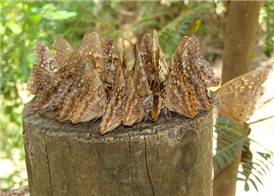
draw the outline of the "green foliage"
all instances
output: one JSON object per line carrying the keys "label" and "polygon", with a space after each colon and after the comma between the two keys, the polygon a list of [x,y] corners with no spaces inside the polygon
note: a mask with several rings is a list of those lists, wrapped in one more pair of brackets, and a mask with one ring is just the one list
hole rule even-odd
{"label": "green foliage", "polygon": [[274,28],[274,2],[272,1],[264,1],[262,7],[260,11],[259,22],[259,27],[260,31],[259,32],[260,37],[264,38],[264,42],[261,44],[260,45],[262,49],[263,54],[267,56],[267,57],[271,57],[272,54],[273,56],[274,50],[273,52],[274,46],[273,48],[274,42],[273,36]]}
{"label": "green foliage", "polygon": [[[213,157],[213,166],[215,170],[219,167],[224,167],[224,160],[230,163],[236,159],[234,158],[239,156],[238,149],[245,151],[249,149],[249,144],[252,142],[261,146],[261,145],[244,134],[245,130],[243,129],[232,120],[228,118],[222,117],[218,117],[215,126],[215,132],[219,139],[217,145],[216,152]],[[258,192],[258,188],[257,184],[258,182],[263,186],[261,178],[266,176],[268,172],[271,172],[268,165],[274,166],[274,153],[264,148],[266,152],[255,152],[262,158],[257,158],[254,160],[252,160],[252,155],[248,156],[242,159],[240,171],[236,171],[244,177],[238,177],[233,180],[238,181],[244,181],[245,185],[244,187],[245,191],[249,191],[249,184],[251,183]]]}

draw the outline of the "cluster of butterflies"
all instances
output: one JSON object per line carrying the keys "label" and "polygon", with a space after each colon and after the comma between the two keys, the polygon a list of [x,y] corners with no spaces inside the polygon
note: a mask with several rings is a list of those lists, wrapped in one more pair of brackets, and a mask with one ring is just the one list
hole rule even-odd
{"label": "cluster of butterflies", "polygon": [[37,62],[33,66],[28,88],[31,94],[36,95],[33,105],[34,111],[43,112],[57,109],[56,119],[61,122],[69,119],[73,123],[85,122],[102,117],[99,131],[102,135],[113,130],[121,125],[131,126],[147,118],[157,121],[161,109],[168,117],[171,111],[190,118],[195,117],[199,109],[210,111],[212,104],[219,108],[223,115],[231,118],[238,123],[248,120],[253,112],[260,87],[267,77],[267,69],[262,69],[253,71],[233,79],[214,92],[210,92],[207,88],[220,85],[220,78],[216,76],[209,64],[199,53],[199,40],[193,35],[183,37],[180,41],[169,65],[159,44],[157,31],[153,30],[151,34],[145,33],[138,48],[135,43],[133,49],[135,61],[131,69],[127,68],[127,61],[125,53],[124,39],[122,43],[122,49],[119,54],[116,44],[111,36],[106,36],[103,42],[99,33],[94,31],[83,37],[82,45],[77,51],[63,38],[58,38],[55,45],[56,55],[54,56],[44,42],[39,42],[36,47]]}

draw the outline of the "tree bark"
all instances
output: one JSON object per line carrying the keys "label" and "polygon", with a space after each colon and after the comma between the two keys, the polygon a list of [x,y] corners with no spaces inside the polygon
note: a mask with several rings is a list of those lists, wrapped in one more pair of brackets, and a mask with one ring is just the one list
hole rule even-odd
{"label": "tree bark", "polygon": [[258,22],[259,13],[261,5],[261,1],[229,1],[227,6],[226,27],[225,32],[223,60],[222,77],[222,84],[238,76],[251,71],[253,62],[253,57],[255,49],[256,39],[257,34]]}
{"label": "tree bark", "polygon": [[[251,71],[253,62],[253,57],[255,49],[259,13],[261,5],[261,1],[244,2],[242,1],[229,1],[227,8],[226,25],[224,45],[223,61],[222,76],[222,84],[238,76]],[[238,147],[239,156],[235,157],[235,161],[230,164],[224,159],[225,164],[222,168],[218,167],[214,173],[213,194],[215,196],[231,196],[235,195],[236,191],[236,181],[233,179],[237,177],[238,166],[241,160],[242,154],[242,150]],[[217,143],[221,143],[225,138],[221,139],[218,136]]]}
{"label": "tree bark", "polygon": [[99,128],[100,120],[90,125],[90,122],[73,125],[68,121],[60,123],[55,119],[55,111],[39,114],[33,112],[30,101],[23,110],[24,146],[25,144],[26,161],[30,193],[32,196],[41,195],[115,195],[191,195],[208,196],[212,195],[212,112],[200,112],[193,120],[174,114],[171,120],[167,120],[164,116],[160,116],[156,123],[146,122],[138,129],[138,125],[122,130],[118,129],[103,136],[99,136]]}

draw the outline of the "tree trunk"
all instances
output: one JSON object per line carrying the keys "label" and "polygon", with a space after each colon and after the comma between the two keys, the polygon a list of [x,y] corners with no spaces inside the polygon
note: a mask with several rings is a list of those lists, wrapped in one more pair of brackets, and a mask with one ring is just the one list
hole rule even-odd
{"label": "tree trunk", "polygon": [[[238,1],[229,1],[227,8],[226,28],[225,33],[224,48],[223,59],[222,80],[222,84],[223,84],[232,79],[247,72],[251,71],[253,62],[253,57],[255,49],[256,38],[258,25],[258,20],[261,3],[261,1],[244,2]],[[237,177],[238,166],[241,160],[242,154],[242,150],[238,147],[239,155],[230,165],[226,161],[222,168],[218,167],[214,174],[213,195],[216,196],[231,196],[235,195],[236,191],[236,183],[233,179]],[[216,143],[222,143],[222,139],[218,138]]]}
{"label": "tree trunk", "polygon": [[34,113],[31,107],[31,102],[24,107],[23,114],[24,141],[29,185],[31,196],[50,195],[75,195],[143,195],[191,195],[208,196],[212,195],[212,112],[200,112],[193,120],[174,114],[171,120],[167,120],[164,116],[160,116],[156,123],[146,122],[137,129],[138,125],[125,129],[124,133],[120,128],[103,136],[99,135],[99,120],[90,126],[90,122],[73,125],[68,121],[60,123],[55,119],[56,112],[46,112],[42,114]]}
{"label": "tree trunk", "polygon": [[238,76],[251,71],[253,62],[253,57],[255,49],[256,39],[257,34],[258,22],[259,13],[261,5],[261,1],[249,1],[251,2],[243,1],[229,1],[227,7],[226,26],[224,40],[223,66],[222,71],[222,84]]}

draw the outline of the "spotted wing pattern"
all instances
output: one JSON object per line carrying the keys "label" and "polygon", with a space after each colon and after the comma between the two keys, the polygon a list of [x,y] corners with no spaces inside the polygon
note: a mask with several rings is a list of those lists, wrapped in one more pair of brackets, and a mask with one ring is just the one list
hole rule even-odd
{"label": "spotted wing pattern", "polygon": [[256,103],[256,97],[260,89],[262,84],[264,83],[267,78],[268,73],[266,69],[259,69],[247,73],[237,77],[231,80],[220,87],[217,91],[213,93],[213,97],[216,108],[220,110],[221,114],[232,119],[234,122],[239,123],[247,121],[253,113]]}
{"label": "spotted wing pattern", "polygon": [[74,77],[70,84],[66,90],[66,95],[62,102],[57,111],[56,118],[61,122],[67,120],[69,120],[72,113],[75,109],[77,105],[80,101],[85,91],[85,87],[84,78],[86,73],[90,71],[94,71],[93,64],[89,60],[89,58],[81,58],[77,52],[71,54],[75,60],[77,65],[75,69],[75,72]]}
{"label": "spotted wing pattern", "polygon": [[65,38],[58,38],[55,44],[56,56],[57,57],[55,57],[57,61],[60,66],[61,67],[62,67],[64,63],[68,60],[70,54],[76,51],[73,48]]}
{"label": "spotted wing pattern", "polygon": [[142,105],[139,98],[138,94],[135,87],[133,78],[131,73],[129,73],[127,78],[126,81],[126,103],[124,109],[122,121],[124,125],[131,126],[138,122],[144,117],[145,113],[143,110]]}
{"label": "spotted wing pattern", "polygon": [[93,71],[95,72],[88,71],[85,75],[83,79],[83,83],[85,84],[84,89],[84,93],[82,97],[81,101],[77,102],[76,107],[71,116],[70,117],[72,123],[85,122],[89,121],[95,118],[100,117],[104,114],[106,106],[107,98],[104,89],[103,84],[96,70]]}
{"label": "spotted wing pattern", "polygon": [[187,56],[187,47],[183,53],[181,54],[177,54],[179,53],[175,52],[172,59],[171,66],[172,66],[166,86],[166,101],[165,106],[170,110],[175,112],[181,115],[192,118],[196,115],[198,111],[196,106],[194,97],[194,93],[190,87],[188,86],[186,77],[185,76],[181,76],[179,69],[179,65],[182,64],[183,60],[187,61],[191,59]]}
{"label": "spotted wing pattern", "polygon": [[100,127],[100,134],[104,134],[113,130],[122,124],[123,113],[124,109],[126,96],[125,93],[126,93],[124,77],[122,68],[119,65],[116,70],[115,76],[114,87],[112,90],[113,92],[111,98],[108,103],[105,114],[104,115],[101,122]]}
{"label": "spotted wing pattern", "polygon": [[[35,51],[36,51],[37,61],[31,73],[30,80],[28,84],[27,88],[31,93],[32,94],[36,95],[38,94],[38,90],[40,87],[40,82],[37,80],[40,76],[41,78],[41,70],[45,70],[46,72],[55,73],[58,71],[59,67],[59,66],[56,60],[50,51],[46,44],[40,41],[37,45]],[[38,67],[42,68],[43,69],[40,69]]]}
{"label": "spotted wing pattern", "polygon": [[159,53],[159,47],[157,47],[156,50],[155,59],[153,59],[152,63],[154,64],[155,62],[155,68],[154,81],[153,88],[152,105],[152,117],[153,121],[157,121],[160,111],[162,103],[161,97],[160,94],[160,69],[159,60],[160,62]]}
{"label": "spotted wing pattern", "polygon": [[178,65],[179,70],[181,75],[186,78],[187,78],[187,82],[190,87],[194,93],[195,101],[198,108],[199,109],[203,109],[209,111],[211,108],[212,102],[207,89],[207,85],[206,83],[201,76],[201,74],[197,68],[196,66],[197,54],[197,48],[193,43],[186,40],[186,44],[188,44],[183,47],[182,63]]}
{"label": "spotted wing pattern", "polygon": [[135,60],[133,68],[133,79],[135,84],[136,90],[138,94],[141,101],[142,102],[146,102],[151,95],[152,93],[149,86],[143,65],[139,51],[137,46],[135,43],[134,48],[134,50]]}
{"label": "spotted wing pattern", "polygon": [[105,81],[110,84],[113,84],[117,67],[120,66],[121,66],[121,61],[119,57],[117,48],[115,43],[111,36],[106,36],[104,40],[105,41],[103,53],[104,57],[105,65]]}
{"label": "spotted wing pattern", "polygon": [[151,53],[152,49],[151,42],[151,38],[150,34],[147,33],[143,35],[140,46],[140,54],[142,61],[146,76],[148,81],[151,81],[152,77],[153,73],[154,74],[152,66],[152,55]]}
{"label": "spotted wing pattern", "polygon": [[102,81],[106,80],[105,79],[105,64],[103,54],[104,43],[99,33],[95,31],[94,31],[86,35],[85,35],[82,41],[82,45],[79,49],[78,51],[81,56],[90,56],[94,59],[95,63],[95,68]]}

